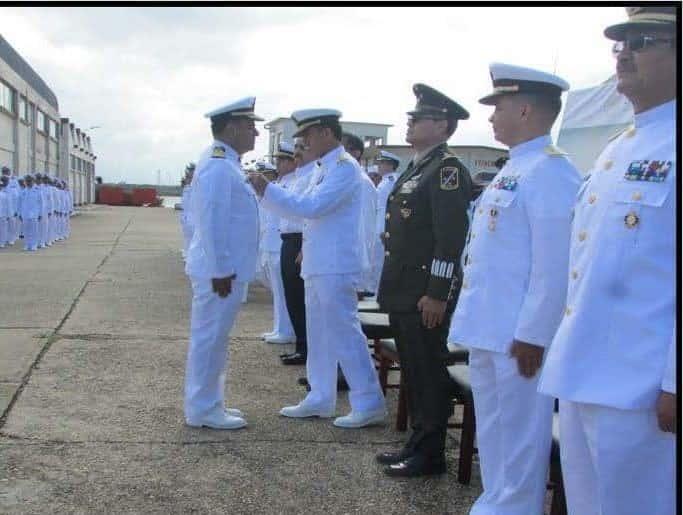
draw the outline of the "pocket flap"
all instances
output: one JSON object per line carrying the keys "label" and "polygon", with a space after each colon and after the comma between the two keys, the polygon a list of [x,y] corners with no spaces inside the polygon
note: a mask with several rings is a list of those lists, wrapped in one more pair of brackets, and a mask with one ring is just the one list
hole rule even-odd
{"label": "pocket flap", "polygon": [[670,192],[671,188],[670,182],[653,183],[635,182],[621,183],[617,185],[613,194],[613,199],[617,202],[622,203],[637,204],[656,207],[662,206]]}

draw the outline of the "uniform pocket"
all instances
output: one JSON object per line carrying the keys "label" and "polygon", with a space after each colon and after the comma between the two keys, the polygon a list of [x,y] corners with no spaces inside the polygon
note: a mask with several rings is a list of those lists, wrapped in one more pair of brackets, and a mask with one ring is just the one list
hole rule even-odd
{"label": "uniform pocket", "polygon": [[618,230],[627,242],[632,245],[636,245],[642,237],[643,230],[654,230],[658,223],[658,212],[662,207],[671,193],[671,183],[636,182],[618,183],[612,193],[611,200],[613,207],[610,211],[610,216],[617,225]]}

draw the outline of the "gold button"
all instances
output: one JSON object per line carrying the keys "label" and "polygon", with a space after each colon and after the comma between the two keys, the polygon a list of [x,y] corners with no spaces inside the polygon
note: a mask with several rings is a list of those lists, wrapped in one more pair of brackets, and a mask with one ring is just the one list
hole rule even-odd
{"label": "gold button", "polygon": [[385,218],[387,220],[391,219],[390,218],[390,213],[386,213]]}
{"label": "gold button", "polygon": [[384,235],[385,239],[389,239],[390,238],[390,234],[388,231],[384,233]]}
{"label": "gold button", "polygon": [[586,239],[587,235],[586,231],[581,231],[578,236],[579,241],[583,241]]}
{"label": "gold button", "polygon": [[625,133],[628,138],[633,137],[636,133],[636,128],[632,126]]}
{"label": "gold button", "polygon": [[392,201],[394,200],[394,195],[390,195],[389,200]]}
{"label": "gold button", "polygon": [[609,170],[612,166],[613,164],[613,161],[611,160],[607,160],[603,163],[603,167],[605,170]]}
{"label": "gold button", "polygon": [[568,305],[565,310],[565,315],[568,316],[572,313],[572,310]]}
{"label": "gold button", "polygon": [[578,277],[578,272],[576,270],[572,270],[572,271],[571,275],[573,279],[577,279]]}
{"label": "gold button", "polygon": [[632,200],[637,201],[641,200],[642,198],[642,193],[639,191],[635,191],[632,195]]}
{"label": "gold button", "polygon": [[597,198],[595,194],[591,194],[588,199],[589,204],[594,204]]}
{"label": "gold button", "polygon": [[404,199],[402,202],[402,205],[406,205],[407,203],[406,199],[405,201]]}
{"label": "gold button", "polygon": [[422,270],[426,270],[427,268],[427,266],[426,265],[422,265],[421,268]]}
{"label": "gold button", "polygon": [[389,256],[390,255],[390,251],[386,250],[388,251],[385,251],[385,256]]}

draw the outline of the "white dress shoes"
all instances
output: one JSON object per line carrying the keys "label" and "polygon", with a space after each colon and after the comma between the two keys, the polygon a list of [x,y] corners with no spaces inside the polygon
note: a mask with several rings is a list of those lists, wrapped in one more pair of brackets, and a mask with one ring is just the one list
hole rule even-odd
{"label": "white dress shoes", "polygon": [[265,336],[265,342],[271,344],[287,344],[295,342],[295,337],[278,334],[271,334]]}
{"label": "white dress shoes", "polygon": [[333,423],[334,426],[342,428],[360,428],[384,423],[387,413],[385,409],[368,412],[352,412],[348,415],[336,418]]}
{"label": "white dress shoes", "polygon": [[262,333],[261,335],[261,339],[265,340],[269,337],[272,337],[276,335],[276,333],[272,331],[270,332]]}
{"label": "white dress shoes", "polygon": [[198,420],[186,420],[187,425],[191,427],[206,427],[214,429],[229,430],[243,428],[247,426],[247,422],[240,416],[233,415],[229,414],[230,412],[234,413],[239,412],[239,410],[231,409],[227,409],[223,411],[216,411]]}
{"label": "white dress shoes", "polygon": [[334,410],[325,410],[318,407],[312,406],[302,403],[294,406],[288,406],[281,409],[280,415],[292,418],[306,418],[310,417],[329,418],[334,417]]}

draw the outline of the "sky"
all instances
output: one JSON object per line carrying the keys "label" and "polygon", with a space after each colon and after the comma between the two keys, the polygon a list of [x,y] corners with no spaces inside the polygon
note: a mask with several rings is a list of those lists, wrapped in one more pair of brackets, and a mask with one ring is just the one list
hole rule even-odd
{"label": "sky", "polygon": [[[610,43],[603,35],[603,28],[627,18],[622,7],[270,7],[74,7],[0,7],[1,33],[57,94],[61,115],[82,128],[100,126],[89,131],[97,159],[96,172],[106,182],[160,183],[177,184],[187,162],[194,161],[213,140],[204,113],[245,96],[256,96],[256,112],[268,121],[303,108],[327,107],[341,110],[344,120],[390,124],[388,144],[404,144],[406,112],[414,107],[413,83],[424,82],[459,102],[470,112],[470,119],[461,123],[449,144],[502,146],[493,139],[488,119],[492,109],[476,102],[491,89],[488,63],[505,62],[558,73],[576,89],[597,85],[615,72]],[[243,158],[259,158],[267,153],[268,134],[261,123],[255,149]]]}

